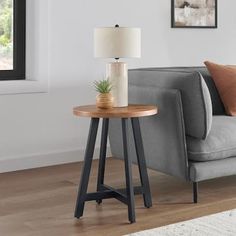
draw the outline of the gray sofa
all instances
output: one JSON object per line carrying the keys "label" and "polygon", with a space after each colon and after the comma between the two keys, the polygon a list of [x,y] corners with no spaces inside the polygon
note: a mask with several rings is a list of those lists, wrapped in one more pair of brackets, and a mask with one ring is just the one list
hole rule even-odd
{"label": "gray sofa", "polygon": [[[205,67],[177,67],[175,68],[158,68],[134,69],[129,71],[129,102],[141,104],[156,104],[159,108],[159,114],[155,116],[141,119],[141,127],[147,163],[149,168],[189,181],[193,182],[193,199],[195,203],[198,201],[198,182],[219,177],[232,175],[236,175],[236,118],[227,116],[213,81]],[[122,158],[121,125],[118,120],[112,120],[110,126],[109,133],[111,150],[113,157]],[[129,136],[130,148],[130,153],[134,162],[136,162],[134,144],[130,126]]]}

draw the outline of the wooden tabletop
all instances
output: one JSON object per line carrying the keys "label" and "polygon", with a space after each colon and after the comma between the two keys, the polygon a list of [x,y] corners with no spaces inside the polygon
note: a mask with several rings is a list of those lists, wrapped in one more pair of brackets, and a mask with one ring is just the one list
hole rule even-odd
{"label": "wooden tabletop", "polygon": [[130,105],[127,107],[116,108],[106,109],[100,109],[98,108],[94,105],[88,105],[86,106],[79,106],[74,108],[73,111],[74,115],[83,117],[100,118],[130,118],[150,116],[154,115],[158,113],[158,109],[156,106],[152,105]]}

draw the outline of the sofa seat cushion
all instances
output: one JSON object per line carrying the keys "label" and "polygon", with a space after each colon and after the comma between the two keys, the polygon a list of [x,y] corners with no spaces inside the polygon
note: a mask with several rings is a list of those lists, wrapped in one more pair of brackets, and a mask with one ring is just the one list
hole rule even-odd
{"label": "sofa seat cushion", "polygon": [[212,125],[211,131],[205,140],[196,139],[188,136],[187,138],[187,142],[188,158],[193,161],[198,161],[200,162],[217,160],[236,156],[236,117],[224,116],[213,116]]}

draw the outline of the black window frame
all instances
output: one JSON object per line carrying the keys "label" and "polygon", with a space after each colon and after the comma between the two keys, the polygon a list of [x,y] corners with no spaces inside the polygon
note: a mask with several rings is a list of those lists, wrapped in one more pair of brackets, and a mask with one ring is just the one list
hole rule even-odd
{"label": "black window frame", "polygon": [[0,70],[0,80],[24,80],[25,78],[25,74],[26,44],[26,0],[13,0],[13,53],[13,70]]}

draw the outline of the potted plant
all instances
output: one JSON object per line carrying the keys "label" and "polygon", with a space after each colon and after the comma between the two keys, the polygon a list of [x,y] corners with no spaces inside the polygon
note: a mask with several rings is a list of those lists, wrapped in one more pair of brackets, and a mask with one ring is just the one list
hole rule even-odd
{"label": "potted plant", "polygon": [[94,82],[94,84],[95,90],[99,93],[96,98],[96,106],[99,108],[104,109],[108,109],[113,107],[113,103],[114,99],[111,93],[112,86],[111,82],[106,79],[103,80],[97,81]]}

